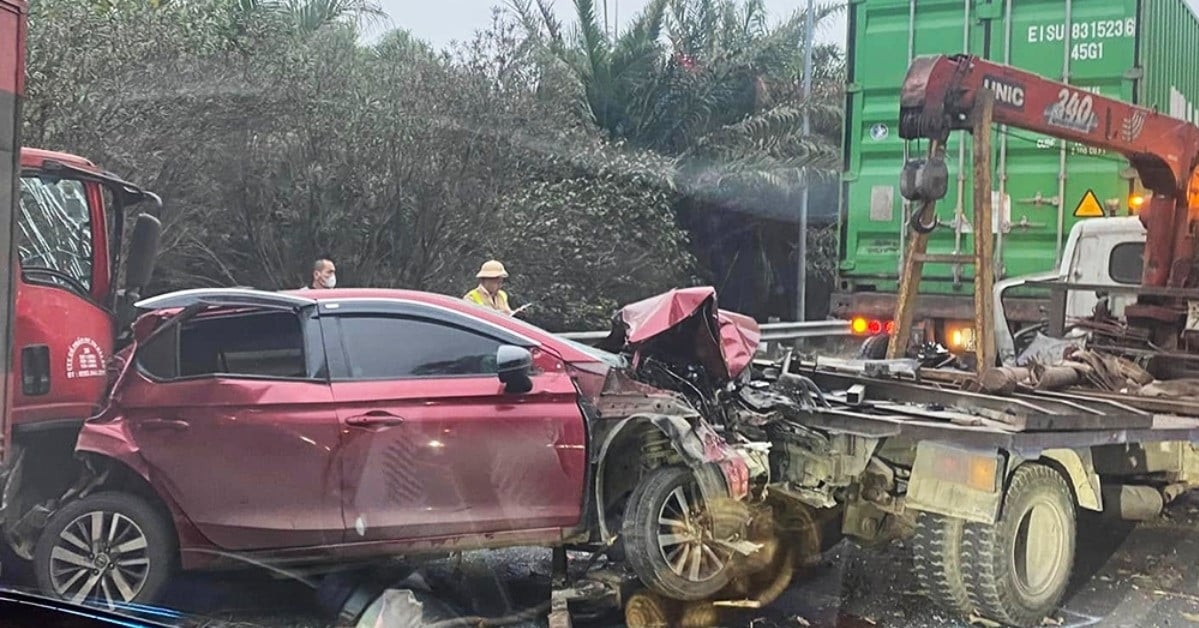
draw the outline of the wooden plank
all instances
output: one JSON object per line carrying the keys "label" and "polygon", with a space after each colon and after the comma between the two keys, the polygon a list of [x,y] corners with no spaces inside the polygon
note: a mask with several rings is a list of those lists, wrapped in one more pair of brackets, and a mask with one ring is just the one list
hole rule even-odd
{"label": "wooden plank", "polygon": [[977,362],[977,371],[979,375],[996,364],[995,325],[993,303],[994,269],[993,258],[994,242],[991,194],[991,149],[993,102],[993,93],[988,89],[981,89],[976,96],[973,131],[973,184],[974,188],[973,199],[974,255],[975,351]]}

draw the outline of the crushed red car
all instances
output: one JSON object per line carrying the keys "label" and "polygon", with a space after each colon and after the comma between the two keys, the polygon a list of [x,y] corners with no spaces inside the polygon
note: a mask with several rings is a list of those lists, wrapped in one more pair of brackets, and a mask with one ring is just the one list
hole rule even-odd
{"label": "crushed red car", "polygon": [[774,535],[778,515],[816,525],[793,494],[811,479],[793,444],[817,437],[795,424],[778,431],[772,415],[819,402],[819,393],[800,386],[783,395],[761,382],[752,363],[760,333],[754,320],[718,309],[714,289],[690,287],[629,305],[616,315],[612,334],[595,349],[445,295],[409,291],[352,289],[300,292],[211,289],[181,291],[143,300],[133,340],[111,365],[107,407],[84,424],[75,447],[83,470],[69,494],[38,506],[44,514],[32,559],[39,586],[47,595],[115,604],[153,600],[176,569],[207,570],[261,564],[314,567],[509,546],[565,546],[610,551],[650,589],[679,601],[751,593],[767,584],[746,577],[769,569],[790,574],[795,551],[782,549]]}

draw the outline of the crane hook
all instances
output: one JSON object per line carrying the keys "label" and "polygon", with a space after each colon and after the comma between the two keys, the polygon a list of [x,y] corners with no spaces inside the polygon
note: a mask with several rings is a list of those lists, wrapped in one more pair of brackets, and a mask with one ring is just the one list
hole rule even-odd
{"label": "crane hook", "polygon": [[921,216],[926,209],[930,209],[934,202],[926,201],[913,211],[909,223],[909,227],[915,232],[919,234],[929,234],[942,224],[934,211],[931,217],[931,222],[924,224],[921,221]]}

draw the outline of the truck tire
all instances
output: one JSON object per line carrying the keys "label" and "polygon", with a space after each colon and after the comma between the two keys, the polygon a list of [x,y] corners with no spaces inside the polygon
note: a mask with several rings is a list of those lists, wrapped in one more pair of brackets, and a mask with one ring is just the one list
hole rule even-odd
{"label": "truck tire", "polygon": [[860,347],[858,355],[858,359],[875,360],[885,359],[890,339],[890,335],[884,332],[865,339]]}
{"label": "truck tire", "polygon": [[730,579],[731,553],[725,548],[712,542],[712,529],[723,525],[712,526],[713,516],[721,518],[724,514],[704,503],[695,475],[690,468],[679,466],[664,466],[650,471],[636,487],[630,497],[622,527],[625,554],[629,565],[646,587],[670,599],[692,601],[710,597],[725,587]]}
{"label": "truck tire", "polygon": [[1059,472],[1043,464],[1025,463],[1016,470],[1007,489],[1002,512],[994,525],[967,523],[963,540],[963,550],[966,587],[975,609],[985,617],[1014,626],[1040,626],[1044,618],[1056,609],[1068,586],[1074,562],[1076,542],[1076,511],[1071,489]]}
{"label": "truck tire", "polygon": [[159,595],[173,573],[177,563],[176,539],[171,525],[164,514],[144,499],[127,493],[102,492],[71,502],[52,515],[37,541],[33,566],[40,591],[47,596],[78,602],[89,599],[111,608],[122,603],[151,603]]}
{"label": "truck tire", "polygon": [[917,519],[916,529],[911,541],[914,566],[913,570],[918,584],[931,601],[945,610],[956,614],[967,615],[974,609],[966,588],[962,560],[962,545],[965,523],[963,519],[924,512],[919,512]]}

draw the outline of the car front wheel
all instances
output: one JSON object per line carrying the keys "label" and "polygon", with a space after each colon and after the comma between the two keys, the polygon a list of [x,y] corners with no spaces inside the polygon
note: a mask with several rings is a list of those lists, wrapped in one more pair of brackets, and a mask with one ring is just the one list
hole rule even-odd
{"label": "car front wheel", "polygon": [[734,555],[726,541],[737,540],[717,538],[736,526],[732,519],[740,517],[736,509],[716,507],[705,502],[693,471],[683,466],[666,466],[655,469],[645,476],[630,496],[622,528],[625,552],[629,565],[645,585],[655,592],[672,599],[688,601],[704,599],[717,593],[727,585],[731,577],[730,568]]}
{"label": "car front wheel", "polygon": [[37,543],[34,558],[34,569],[39,588],[45,594],[77,603],[90,600],[111,609],[120,604],[152,602],[164,587],[175,568],[176,558],[174,533],[164,514],[141,498],[126,493],[107,492],[95,494],[67,504],[50,518]]}

